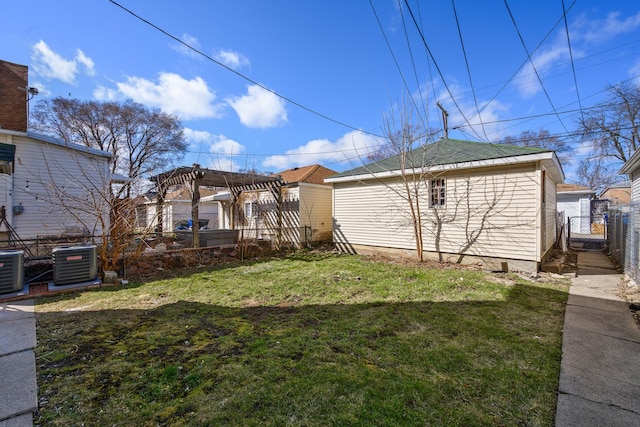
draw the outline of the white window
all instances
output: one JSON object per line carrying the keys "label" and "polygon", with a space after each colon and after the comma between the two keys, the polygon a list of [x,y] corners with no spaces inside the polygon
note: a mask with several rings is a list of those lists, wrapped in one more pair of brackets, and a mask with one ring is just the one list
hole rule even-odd
{"label": "white window", "polygon": [[244,203],[244,212],[245,218],[252,218],[257,217],[258,211],[256,202],[246,201]]}
{"label": "white window", "polygon": [[430,180],[430,207],[441,207],[445,206],[446,194],[446,184],[445,179],[442,178],[438,179],[434,179]]}

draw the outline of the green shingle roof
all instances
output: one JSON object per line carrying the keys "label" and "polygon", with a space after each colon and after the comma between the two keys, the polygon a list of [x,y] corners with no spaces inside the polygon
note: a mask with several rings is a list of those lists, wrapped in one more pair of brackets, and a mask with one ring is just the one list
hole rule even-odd
{"label": "green shingle roof", "polygon": [[[414,149],[407,156],[407,164],[406,168],[417,168],[486,160],[534,154],[553,151],[547,149],[478,142],[450,139],[442,139],[436,142]],[[400,154],[359,167],[331,176],[331,179],[335,178],[393,171],[401,169]]]}

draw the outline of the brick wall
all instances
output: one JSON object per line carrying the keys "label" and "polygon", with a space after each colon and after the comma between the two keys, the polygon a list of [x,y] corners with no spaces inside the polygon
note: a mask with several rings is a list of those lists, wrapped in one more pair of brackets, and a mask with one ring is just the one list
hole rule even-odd
{"label": "brick wall", "polygon": [[27,131],[27,101],[28,67],[0,60],[0,128],[10,130],[25,132]]}

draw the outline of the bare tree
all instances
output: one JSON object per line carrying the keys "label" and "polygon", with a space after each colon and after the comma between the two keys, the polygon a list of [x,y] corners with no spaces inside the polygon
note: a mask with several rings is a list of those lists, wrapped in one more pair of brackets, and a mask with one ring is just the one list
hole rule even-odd
{"label": "bare tree", "polygon": [[387,147],[381,149],[378,153],[395,153],[392,159],[399,164],[399,177],[401,181],[400,187],[388,186],[392,191],[404,201],[405,205],[399,207],[399,214],[408,209],[409,218],[412,228],[417,257],[419,261],[423,261],[424,240],[423,236],[424,230],[422,213],[424,200],[422,194],[429,175],[428,160],[423,157],[424,151],[413,149],[425,145],[428,141],[428,135],[421,131],[421,127],[416,123],[419,123],[417,111],[411,106],[415,104],[403,102],[400,106],[400,111],[397,116],[393,112],[384,119],[384,133],[387,138],[388,143]]}
{"label": "bare tree", "polygon": [[138,182],[141,177],[169,167],[181,159],[188,147],[183,134],[182,125],[176,117],[162,112],[157,109],[150,110],[140,104],[129,101],[123,103],[111,102],[84,101],[58,97],[51,99],[43,99],[35,105],[31,115],[31,128],[35,131],[50,135],[64,141],[106,151],[112,154],[111,172],[121,174],[130,178],[130,182],[122,186],[115,191],[114,197],[130,197],[132,186]]}
{"label": "bare tree", "polygon": [[493,175],[481,174],[474,176],[450,168],[456,163],[466,161],[460,159],[475,159],[473,151],[482,146],[488,155],[506,152],[523,153],[527,150],[501,149],[492,144],[473,143],[445,140],[433,141],[433,134],[421,126],[422,119],[409,104],[404,103],[390,115],[385,118],[384,131],[388,146],[382,152],[395,154],[389,157],[380,159],[362,167],[362,173],[367,173],[376,178],[375,188],[384,188],[387,193],[379,195],[382,202],[372,215],[383,226],[396,228],[399,236],[410,228],[418,261],[424,261],[426,247],[436,253],[440,261],[444,261],[446,253],[456,254],[454,260],[461,264],[466,255],[479,253],[486,242],[487,235],[507,229],[516,231],[531,227],[535,222],[535,217],[530,210],[520,213],[514,193],[523,186],[531,190],[531,177],[521,177],[508,171],[495,171]]}
{"label": "bare tree", "polygon": [[121,254],[130,247],[135,225],[135,207],[131,198],[115,199],[110,189],[111,175],[106,159],[98,161],[89,154],[78,150],[68,150],[63,157],[41,148],[41,160],[33,163],[21,163],[21,167],[28,172],[31,181],[27,192],[35,198],[30,208],[39,211],[41,215],[46,216],[53,230],[61,229],[65,231],[54,231],[62,238],[73,236],[81,236],[97,246],[102,270],[114,270]]}
{"label": "bare tree", "polygon": [[549,149],[555,151],[560,160],[564,162],[568,161],[573,150],[571,144],[565,140],[557,136],[549,134],[549,130],[541,129],[536,132],[528,130],[514,136],[508,136],[497,142],[500,144]]}
{"label": "bare tree", "polygon": [[578,171],[578,175],[582,182],[593,188],[603,187],[622,178],[617,173],[621,166],[630,158],[640,145],[640,87],[627,83],[609,87],[608,96],[604,101],[585,111],[579,122],[579,128],[583,144],[590,149],[589,158],[582,160]]}

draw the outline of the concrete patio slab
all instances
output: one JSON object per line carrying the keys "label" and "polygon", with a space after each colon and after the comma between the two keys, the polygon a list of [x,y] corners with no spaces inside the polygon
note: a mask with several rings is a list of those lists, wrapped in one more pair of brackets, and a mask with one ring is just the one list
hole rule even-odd
{"label": "concrete patio slab", "polygon": [[623,427],[638,426],[638,414],[613,406],[589,401],[577,396],[567,395],[560,395],[558,398],[558,410],[556,414],[556,426],[571,427]]}
{"label": "concrete patio slab", "polygon": [[23,300],[25,301],[20,301],[4,303],[0,304],[0,322],[30,317],[34,316],[34,300]]}
{"label": "concrete patio slab", "polygon": [[31,350],[35,348],[36,344],[36,324],[34,316],[33,317],[1,322],[2,331],[0,339],[0,356],[6,355],[27,350]]}
{"label": "concrete patio slab", "polygon": [[578,275],[573,277],[566,309],[563,332],[562,355],[555,425],[559,427],[624,426],[640,426],[640,338],[640,328],[631,315],[628,304],[617,293],[622,277],[609,257],[603,252],[578,252]]}
{"label": "concrete patio slab", "polygon": [[37,390],[35,366],[35,356],[33,351],[25,351],[0,357],[0,373],[2,376],[2,387],[0,387],[0,420],[6,420],[18,415],[27,414],[30,416],[37,406]]}

